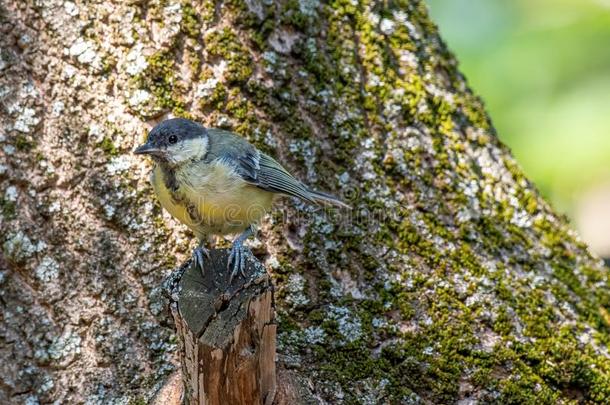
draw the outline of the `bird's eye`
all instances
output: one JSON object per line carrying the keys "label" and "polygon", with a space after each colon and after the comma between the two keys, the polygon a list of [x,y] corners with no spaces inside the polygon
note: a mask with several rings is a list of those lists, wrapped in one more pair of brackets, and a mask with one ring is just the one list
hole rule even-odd
{"label": "bird's eye", "polygon": [[175,135],[170,135],[170,137],[168,139],[169,143],[172,144],[176,144],[178,140],[178,137]]}

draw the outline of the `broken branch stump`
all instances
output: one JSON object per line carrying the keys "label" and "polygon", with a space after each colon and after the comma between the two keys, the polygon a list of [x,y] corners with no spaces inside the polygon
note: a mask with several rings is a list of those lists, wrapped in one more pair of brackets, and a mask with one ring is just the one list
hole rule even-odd
{"label": "broken branch stump", "polygon": [[203,274],[195,265],[193,259],[186,263],[167,280],[165,286],[170,296],[170,307],[181,346],[182,379],[184,386],[184,403],[192,405],[261,404],[271,404],[275,395],[276,383],[275,367],[276,327],[274,320],[274,304],[272,283],[262,264],[250,253],[246,254],[245,278],[239,273],[229,286],[230,272],[227,268],[229,249],[210,250],[210,258],[205,260]]}

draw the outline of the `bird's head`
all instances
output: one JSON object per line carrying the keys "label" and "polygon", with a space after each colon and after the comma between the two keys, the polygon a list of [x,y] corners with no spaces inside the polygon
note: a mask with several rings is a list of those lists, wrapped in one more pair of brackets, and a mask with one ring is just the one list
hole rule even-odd
{"label": "bird's head", "polygon": [[163,121],[155,126],[148,134],[146,142],[138,147],[133,152],[136,154],[146,154],[151,156],[155,161],[173,166],[177,166],[187,162],[197,160],[205,156],[208,150],[208,134],[206,129],[201,125],[188,119],[180,118],[174,118]]}

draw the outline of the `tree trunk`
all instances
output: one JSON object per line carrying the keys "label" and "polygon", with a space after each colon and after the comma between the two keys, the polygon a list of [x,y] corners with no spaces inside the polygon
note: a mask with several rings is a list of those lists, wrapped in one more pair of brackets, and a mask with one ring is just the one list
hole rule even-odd
{"label": "tree trunk", "polygon": [[608,402],[610,398],[610,363],[608,356],[610,293],[607,269],[591,255],[563,217],[553,212],[498,139],[479,99],[472,94],[420,0],[399,0],[394,2],[290,0],[179,1],[175,0],[121,1],[8,0],[0,4],[0,204],[1,254],[0,403],[141,403],[151,399],[178,365],[178,347],[160,285],[162,279],[192,252],[192,235],[160,210],[147,179],[150,163],[129,153],[153,125],[170,114],[191,117],[206,125],[232,129],[272,155],[311,187],[340,195],[354,207],[350,213],[314,209],[289,199],[279,201],[252,246],[255,255],[269,268],[275,288],[278,341],[276,403],[509,403]]}

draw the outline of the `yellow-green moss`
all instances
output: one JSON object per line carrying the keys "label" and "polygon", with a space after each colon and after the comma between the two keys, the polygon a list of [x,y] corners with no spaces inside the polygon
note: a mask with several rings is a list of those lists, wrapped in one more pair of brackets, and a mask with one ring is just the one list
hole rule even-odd
{"label": "yellow-green moss", "polygon": [[5,199],[1,197],[0,198],[0,212],[5,219],[9,220],[14,218],[16,214],[16,206],[14,202]]}
{"label": "yellow-green moss", "polygon": [[195,9],[189,2],[182,4],[182,15],[181,28],[184,33],[189,37],[194,39],[198,39],[201,33],[202,25],[200,21],[199,16]]}
{"label": "yellow-green moss", "polygon": [[229,84],[245,82],[252,74],[252,60],[247,49],[241,43],[237,35],[231,28],[226,27],[219,30],[208,33],[205,38],[206,50],[211,57],[222,58],[228,63],[227,74],[225,78]]}
{"label": "yellow-green moss", "polygon": [[162,108],[171,110],[175,115],[182,116],[190,116],[185,110],[184,102],[181,95],[182,89],[175,77],[175,64],[173,52],[172,50],[158,52],[147,58],[147,65],[146,69],[135,77],[135,83],[138,88],[145,89],[151,92],[155,97],[155,103]]}
{"label": "yellow-green moss", "polygon": [[107,137],[104,137],[102,141],[99,145],[99,146],[104,152],[105,153],[110,156],[118,156],[119,152],[115,145],[114,144],[111,138]]}
{"label": "yellow-green moss", "polygon": [[15,141],[14,144],[15,148],[19,151],[26,152],[28,152],[35,148],[35,146],[36,146],[34,141],[25,136],[20,134],[15,137]]}

